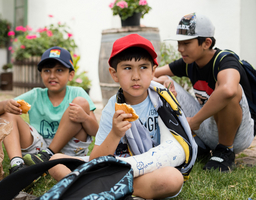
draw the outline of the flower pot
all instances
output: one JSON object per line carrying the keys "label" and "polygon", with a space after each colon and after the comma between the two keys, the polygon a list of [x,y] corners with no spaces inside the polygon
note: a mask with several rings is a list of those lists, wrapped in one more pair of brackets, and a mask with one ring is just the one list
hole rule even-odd
{"label": "flower pot", "polygon": [[121,23],[122,27],[129,26],[140,26],[140,22],[141,16],[143,14],[139,13],[134,13],[132,16],[127,18],[128,19],[122,20],[121,18]]}

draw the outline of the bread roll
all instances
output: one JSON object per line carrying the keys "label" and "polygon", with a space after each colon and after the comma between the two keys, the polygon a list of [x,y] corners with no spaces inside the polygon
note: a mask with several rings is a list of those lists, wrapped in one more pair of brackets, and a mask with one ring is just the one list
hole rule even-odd
{"label": "bread roll", "polygon": [[123,110],[125,113],[129,113],[132,114],[132,117],[127,118],[123,119],[130,122],[137,120],[139,117],[135,112],[135,110],[129,105],[125,103],[121,104],[115,103],[115,111],[119,110]]}
{"label": "bread roll", "polygon": [[22,106],[18,107],[22,110],[22,113],[26,114],[30,109],[31,107],[32,106],[23,100],[17,100],[17,104],[18,103]]}

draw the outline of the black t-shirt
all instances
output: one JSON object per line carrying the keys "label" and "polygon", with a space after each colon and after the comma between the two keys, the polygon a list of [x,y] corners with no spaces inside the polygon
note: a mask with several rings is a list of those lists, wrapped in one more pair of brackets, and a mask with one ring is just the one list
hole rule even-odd
{"label": "black t-shirt", "polygon": [[[204,67],[200,68],[198,67],[196,63],[194,63],[193,70],[192,75],[193,73],[193,76],[191,80],[190,78],[197,99],[201,105],[204,105],[207,101],[213,91],[214,91],[215,87],[215,81],[213,73],[213,63],[216,56],[221,50],[217,48],[215,48],[216,51],[213,57]],[[240,74],[240,83],[242,86],[245,93],[246,97],[252,100],[251,89],[247,76],[245,71],[237,59],[232,55],[229,55],[223,58],[223,59],[219,64],[219,71],[230,68],[237,69]],[[180,59],[175,61],[169,64],[169,66],[171,70],[174,75],[180,77],[185,76],[187,77],[186,67],[186,63],[184,62],[182,58]]]}

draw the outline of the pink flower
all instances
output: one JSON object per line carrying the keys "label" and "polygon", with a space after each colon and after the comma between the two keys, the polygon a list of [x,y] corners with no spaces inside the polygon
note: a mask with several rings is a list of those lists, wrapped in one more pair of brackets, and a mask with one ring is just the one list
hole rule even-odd
{"label": "pink flower", "polygon": [[43,32],[43,30],[44,29],[40,28],[39,29],[38,28],[36,32],[40,32],[39,33]]}
{"label": "pink flower", "polygon": [[58,22],[58,25],[61,25],[61,22]]}
{"label": "pink flower", "polygon": [[10,52],[12,50],[12,46],[11,45],[8,49]]}
{"label": "pink flower", "polygon": [[25,49],[25,46],[23,45],[20,46],[21,49]]}
{"label": "pink flower", "polygon": [[14,30],[19,31],[25,32],[26,30],[26,28],[22,26],[17,26],[19,27],[15,27],[17,28]]}
{"label": "pink flower", "polygon": [[27,25],[26,27],[28,31],[32,31],[32,28],[31,27]]}
{"label": "pink flower", "polygon": [[78,55],[77,54],[73,54],[73,56],[75,59]]}
{"label": "pink flower", "polygon": [[113,2],[108,5],[110,6],[108,7],[113,8],[114,4],[114,2]]}
{"label": "pink flower", "polygon": [[139,5],[143,5],[141,6],[146,5],[147,5],[147,0],[140,0],[139,3]]}
{"label": "pink flower", "polygon": [[47,15],[51,18],[54,16],[52,15]]}
{"label": "pink flower", "polygon": [[69,38],[73,36],[73,34],[69,33],[67,33]]}
{"label": "pink flower", "polygon": [[15,35],[15,32],[13,31],[9,31],[8,33],[8,37],[9,36]]}
{"label": "pink flower", "polygon": [[48,30],[47,33],[47,34],[50,38],[53,34],[52,31]]}
{"label": "pink flower", "polygon": [[82,83],[83,82],[81,78],[77,78],[75,81],[78,83]]}
{"label": "pink flower", "polygon": [[17,42],[19,40],[16,38],[15,37],[14,42]]}
{"label": "pink flower", "polygon": [[121,1],[116,4],[116,5],[120,7],[121,8],[127,8],[128,6],[127,2],[123,1]]}
{"label": "pink flower", "polygon": [[38,37],[35,35],[28,35],[27,34],[26,39],[34,39]]}
{"label": "pink flower", "polygon": [[12,50],[11,53],[14,53],[16,51]]}

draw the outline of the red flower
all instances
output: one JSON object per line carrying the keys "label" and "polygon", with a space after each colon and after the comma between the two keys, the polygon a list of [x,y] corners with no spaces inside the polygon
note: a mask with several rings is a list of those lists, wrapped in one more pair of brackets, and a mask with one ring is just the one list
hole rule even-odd
{"label": "red flower", "polygon": [[26,47],[23,45],[20,46],[21,49],[25,49]]}
{"label": "red flower", "polygon": [[8,37],[9,36],[15,35],[15,32],[13,31],[9,31],[8,33]]}
{"label": "red flower", "polygon": [[34,39],[38,37],[35,35],[28,35],[27,34],[26,39]]}
{"label": "red flower", "polygon": [[69,38],[73,36],[73,34],[69,33],[67,33]]}
{"label": "red flower", "polygon": [[15,30],[18,31],[26,32],[24,31],[28,30],[24,27],[22,26],[17,26]]}
{"label": "red flower", "polygon": [[47,34],[50,38],[53,34],[52,31],[48,30],[47,33]]}

